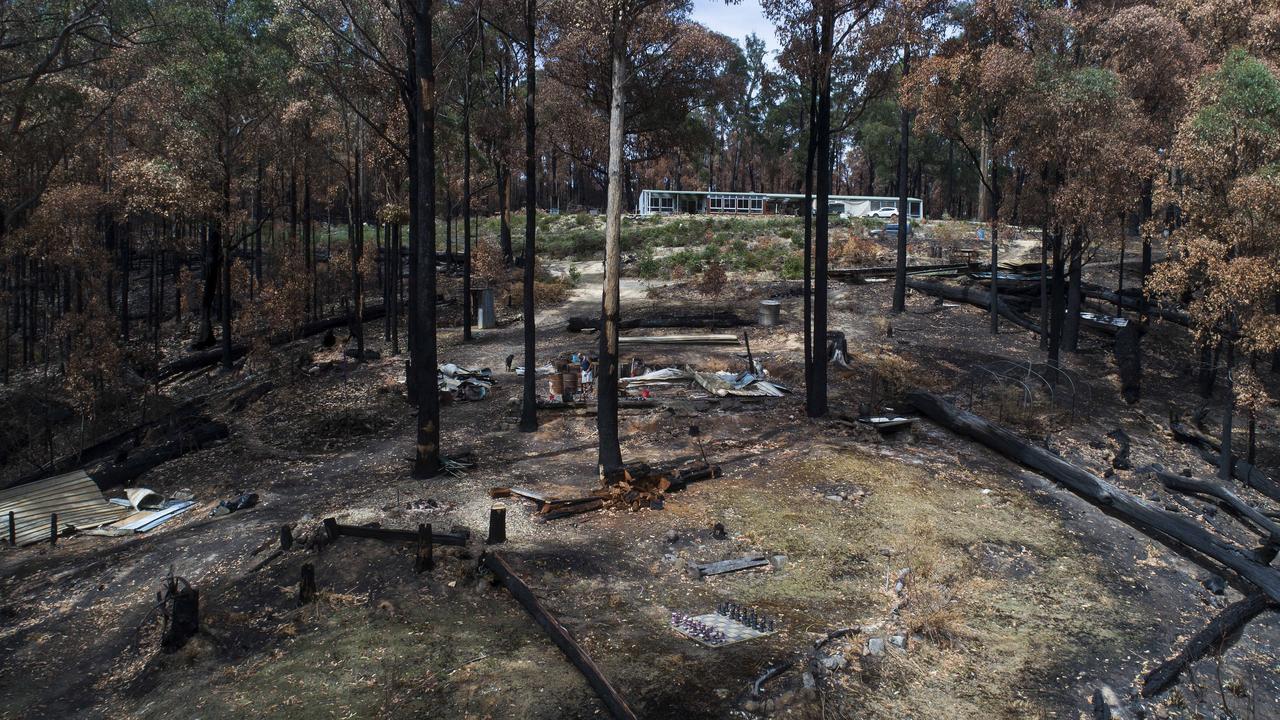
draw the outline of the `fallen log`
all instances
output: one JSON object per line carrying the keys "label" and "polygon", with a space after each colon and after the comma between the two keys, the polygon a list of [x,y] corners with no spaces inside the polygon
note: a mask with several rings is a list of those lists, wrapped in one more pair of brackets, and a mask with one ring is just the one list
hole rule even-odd
{"label": "fallen log", "polygon": [[938,396],[923,392],[915,392],[908,395],[907,401],[923,414],[948,429],[975,440],[1003,455],[1045,475],[1098,506],[1109,514],[1167,544],[1176,542],[1221,564],[1256,586],[1272,600],[1280,601],[1280,571],[1258,562],[1251,551],[1220,540],[1201,525],[1179,515],[1160,509],[1096,476],[1024,441],[1013,433],[978,416],[960,409]]}
{"label": "fallen log", "polygon": [[543,629],[577,669],[581,672],[613,717],[619,720],[637,720],[637,716],[582,647],[575,640],[550,611],[546,609],[523,580],[517,575],[503,556],[495,552],[487,552],[482,556],[484,564]]}
{"label": "fallen log", "polygon": [[103,489],[124,485],[153,468],[191,452],[201,449],[229,437],[228,427],[220,421],[205,421],[192,426],[177,430],[174,437],[157,445],[131,453],[122,453],[86,471],[98,486]]}
{"label": "fallen log", "polygon": [[[715,311],[702,313],[661,313],[620,320],[619,328],[623,330],[641,328],[727,328],[754,325],[756,320],[745,319],[732,312]],[[600,330],[602,320],[597,316],[573,316],[568,319],[567,328],[568,332],[581,332],[587,330]]]}
{"label": "fallen log", "polygon": [[[1113,306],[1118,306],[1131,310],[1140,310],[1141,306],[1140,300],[1127,294],[1119,295],[1108,289],[1097,286],[1082,284],[1081,293],[1086,298],[1098,300]],[[1187,328],[1192,326],[1190,316],[1183,311],[1162,307],[1155,302],[1148,301],[1146,311],[1148,315],[1156,316]]]}
{"label": "fallen log", "polygon": [[1276,609],[1276,603],[1262,593],[1253,593],[1228,606],[1188,640],[1180,652],[1151,671],[1144,677],[1141,695],[1148,698],[1159,694],[1172,684],[1185,669],[1211,651],[1220,653],[1243,626],[1265,610]]}
{"label": "fallen log", "polygon": [[683,490],[689,483],[722,477],[722,471],[719,465],[703,465],[683,468],[676,471],[659,483],[659,487],[665,492],[673,492]]}
{"label": "fallen log", "polygon": [[[1175,440],[1191,445],[1196,448],[1202,459],[1214,466],[1218,466],[1221,449],[1220,441],[1171,415],[1170,428]],[[1280,484],[1265,475],[1253,465],[1233,454],[1231,458],[1231,476],[1275,501],[1280,502]]]}
{"label": "fallen log", "polygon": [[[848,279],[856,282],[863,281],[869,278],[893,278],[896,272],[896,266],[879,266],[877,267],[843,268],[833,268],[828,270],[828,277],[835,279]],[[970,268],[969,263],[949,263],[944,264],[909,265],[906,269],[907,276],[920,275],[932,275],[957,274]]]}
{"label": "fallen log", "polygon": [[593,511],[603,508],[604,501],[600,498],[585,498],[576,500],[556,501],[543,505],[536,518],[541,521],[549,521]]}
{"label": "fallen log", "polygon": [[167,414],[156,418],[110,434],[96,441],[91,445],[78,452],[66,454],[56,459],[50,464],[18,478],[8,484],[6,488],[25,484],[74,470],[87,464],[98,461],[106,457],[119,455],[126,445],[130,449],[141,445],[147,432],[156,426],[168,423],[176,423],[186,419],[205,407],[209,396],[204,396],[183,403]]}
{"label": "fallen log", "polygon": [[1226,488],[1211,482],[1201,481],[1165,472],[1156,472],[1157,477],[1165,487],[1178,492],[1214,497],[1223,502],[1229,511],[1238,517],[1247,520],[1264,533],[1269,534],[1272,542],[1280,542],[1280,526]]}
{"label": "fallen log", "polygon": [[[419,543],[419,532],[415,530],[405,530],[337,524],[335,520],[331,524],[328,518],[324,523],[329,532],[331,541],[341,536],[375,539],[394,542],[400,542]],[[458,546],[466,546],[468,536],[461,533],[454,534],[436,533],[432,532],[432,543],[443,545]]]}
{"label": "fallen log", "polygon": [[[907,287],[937,297],[965,303],[986,309],[990,308],[990,292],[980,289],[919,280],[907,279]],[[1024,317],[1016,311],[1003,299],[998,300],[997,311],[1000,316],[1027,330],[1037,334],[1041,333],[1039,326]]]}
{"label": "fallen log", "polygon": [[251,386],[249,380],[226,390],[214,392],[184,401],[167,412],[123,430],[119,430],[99,439],[79,452],[69,453],[56,459],[52,463],[16,479],[6,485],[4,489],[33,482],[84,467],[109,457],[118,458],[143,445],[149,437],[159,433],[170,435],[180,432],[182,427],[191,423],[193,417],[207,408],[216,397],[226,393],[241,392],[226,403],[229,410],[238,411],[261,398],[275,387],[270,380]]}
{"label": "fallen log", "polygon": [[[223,357],[223,349],[217,348],[193,353],[177,359],[159,368],[156,374],[156,379],[163,381],[180,374],[209,367],[221,361]],[[305,323],[296,333],[279,333],[269,338],[269,344],[274,347],[349,325],[352,315],[348,313]],[[382,305],[366,306],[362,314],[362,321],[367,322],[382,318],[385,314],[385,307]],[[231,352],[233,361],[248,354],[250,347],[249,343],[237,343],[232,345]]]}

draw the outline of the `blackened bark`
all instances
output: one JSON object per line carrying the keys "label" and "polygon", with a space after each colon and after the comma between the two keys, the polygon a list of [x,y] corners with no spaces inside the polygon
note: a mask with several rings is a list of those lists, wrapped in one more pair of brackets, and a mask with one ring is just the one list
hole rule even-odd
{"label": "blackened bark", "polygon": [[231,179],[230,172],[226,171],[223,178],[222,197],[222,215],[219,221],[222,226],[221,251],[223,259],[221,296],[222,302],[221,320],[222,338],[222,366],[225,371],[233,368],[233,358],[231,332],[232,328],[232,285],[231,281],[232,261],[232,248],[229,243],[231,210]]}
{"label": "blackened bark", "polygon": [[222,239],[219,227],[215,224],[206,226],[203,235],[203,286],[200,307],[200,331],[195,342],[191,344],[192,349],[202,349],[211,347],[215,342],[213,330],[213,322],[214,302],[217,292],[222,263],[221,253]]}
{"label": "blackened bark", "polygon": [[[910,210],[908,198],[908,178],[910,119],[910,112],[903,103],[900,107],[900,124],[897,177],[898,183],[898,223],[895,278],[892,306],[893,313],[905,311],[907,252],[907,240],[910,223]],[[909,46],[904,45],[903,51],[902,74],[904,79],[909,74],[910,51]]]}
{"label": "blackened bark", "polygon": [[1061,226],[1057,225],[1054,229],[1052,251],[1052,285],[1050,289],[1049,359],[1049,364],[1055,368],[1060,366],[1062,340],[1064,332],[1064,310],[1065,288],[1064,268],[1065,262],[1063,250],[1064,234]]}
{"label": "blackened bark", "polygon": [[827,368],[829,357],[825,354],[828,320],[827,274],[829,234],[829,215],[828,211],[832,169],[832,142],[830,128],[831,102],[831,87],[834,23],[833,8],[827,7],[823,13],[821,21],[820,88],[817,117],[818,155],[820,162],[817,179],[817,212],[814,249],[814,324],[811,337],[813,369],[811,379],[806,388],[806,408],[808,416],[814,418],[825,416],[827,412]]}
{"label": "blackened bark", "polygon": [[[471,134],[470,124],[472,67],[470,51],[469,50],[465,75],[465,82],[463,112],[463,290],[462,295],[463,341],[472,341],[473,314],[471,292]],[[476,23],[480,23],[478,5]]]}
{"label": "blackened bark", "polygon": [[[1232,455],[1232,440],[1235,403],[1233,369],[1235,354],[1235,344],[1233,338],[1229,337],[1224,340],[1226,348],[1226,357],[1224,367],[1225,388],[1224,399],[1224,411],[1221,434],[1220,456],[1218,466],[1219,477],[1224,480],[1229,480],[1232,475],[1233,464]],[[1228,323],[1234,331],[1234,318]]]}
{"label": "blackened bark", "polygon": [[415,64],[418,96],[416,110],[418,155],[417,160],[420,211],[418,219],[416,316],[412,331],[417,337],[414,347],[413,368],[417,374],[418,394],[418,415],[414,475],[419,478],[435,477],[441,470],[440,456],[439,399],[436,379],[438,367],[435,329],[436,323],[435,220],[435,97],[432,40],[433,11],[432,0],[415,0],[414,24],[415,36]]}
{"label": "blackened bark", "polygon": [[361,141],[357,139],[354,156],[353,186],[349,203],[350,211],[349,251],[351,262],[351,282],[352,302],[350,310],[350,331],[357,343],[357,361],[364,361],[365,340],[363,326],[361,319],[363,311],[363,285],[360,267],[364,250],[364,225],[361,192],[363,182]]}
{"label": "blackened bark", "polygon": [[1080,226],[1076,226],[1072,232],[1068,256],[1069,264],[1069,278],[1066,314],[1064,321],[1064,330],[1063,345],[1068,352],[1077,352],[1079,348],[1079,335],[1081,300],[1081,274],[1083,230]]}
{"label": "blackened bark", "polygon": [[818,144],[816,123],[817,119],[818,69],[821,46],[819,30],[815,27],[813,31],[812,65],[810,77],[807,144],[804,189],[804,239],[803,302],[805,359],[804,374],[806,389],[813,384],[813,343],[812,339],[813,307],[812,283],[813,253],[813,237],[814,167]]}
{"label": "blackened bark", "polygon": [[535,42],[536,0],[526,0],[525,28],[526,32],[526,62],[525,66],[527,89],[525,100],[526,179],[525,186],[526,221],[524,238],[523,297],[523,329],[524,355],[523,400],[519,430],[523,432],[535,432],[538,427],[536,412],[536,340],[534,296],[534,284],[537,174],[535,141],[536,131],[535,101],[536,97]]}
{"label": "blackened bark", "polygon": [[504,263],[509,266],[513,263],[514,258],[510,220],[511,220],[511,205],[510,198],[511,174],[509,166],[505,161],[501,161],[498,168],[497,189],[500,219],[499,238],[500,248]]}

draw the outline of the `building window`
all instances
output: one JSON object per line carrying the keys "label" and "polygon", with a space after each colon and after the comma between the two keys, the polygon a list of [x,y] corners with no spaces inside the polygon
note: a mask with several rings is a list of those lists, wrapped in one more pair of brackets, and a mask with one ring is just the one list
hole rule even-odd
{"label": "building window", "polygon": [[761,196],[757,196],[742,194],[710,194],[707,199],[707,207],[709,213],[757,214],[764,212],[765,198]]}
{"label": "building window", "polygon": [[670,213],[674,212],[674,198],[670,196],[660,196],[652,193],[649,198],[649,211],[659,213]]}

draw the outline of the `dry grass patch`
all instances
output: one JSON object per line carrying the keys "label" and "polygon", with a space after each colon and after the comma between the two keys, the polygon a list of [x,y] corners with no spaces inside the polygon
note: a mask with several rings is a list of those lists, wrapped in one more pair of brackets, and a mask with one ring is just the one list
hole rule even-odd
{"label": "dry grass patch", "polygon": [[[883,623],[886,630],[916,635],[910,654],[893,650],[879,658],[865,658],[860,671],[865,677],[827,700],[859,711],[859,717],[972,718],[1035,718],[1018,696],[1029,668],[1051,668],[1065,647],[1079,647],[1081,633],[1114,639],[1130,618],[1120,618],[1123,607],[1099,580],[1100,564],[1077,546],[1052,512],[1038,506],[1018,488],[999,489],[1003,481],[950,465],[945,470],[850,450],[823,450],[770,485],[766,492],[736,494],[731,507],[754,547],[789,555],[785,573],[734,578],[733,596],[761,606],[786,609],[801,628],[820,632],[847,625]],[[834,482],[853,484],[869,492],[858,504],[828,501],[812,488]]]}

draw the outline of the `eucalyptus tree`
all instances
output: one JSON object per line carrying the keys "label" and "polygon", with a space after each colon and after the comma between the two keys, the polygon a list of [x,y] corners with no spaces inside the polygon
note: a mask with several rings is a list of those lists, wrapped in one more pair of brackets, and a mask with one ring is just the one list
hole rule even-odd
{"label": "eucalyptus tree", "polygon": [[[607,181],[604,244],[604,287],[602,293],[598,366],[597,425],[599,433],[598,471],[607,483],[621,478],[623,463],[618,431],[618,406],[621,238],[628,156],[628,135],[635,135],[640,126],[656,135],[668,128],[685,127],[684,120],[693,109],[691,100],[710,84],[721,82],[732,47],[728,40],[688,21],[689,2],[673,0],[607,0],[603,3],[562,0],[550,7],[554,30],[553,46],[548,52],[548,73],[561,86],[578,90],[592,106],[607,105]],[[583,118],[594,128],[603,130],[603,117]]]}
{"label": "eucalyptus tree", "polygon": [[[436,116],[435,58],[433,40],[437,8],[433,0],[398,0],[367,4],[353,0],[292,0],[285,4],[284,23],[296,19],[295,35],[312,43],[324,43],[320,38],[329,37],[360,58],[394,90],[404,108],[406,137],[401,140],[384,131],[380,138],[390,146],[399,148],[407,167],[410,225],[409,337],[410,357],[406,372],[410,395],[418,404],[414,473],[418,477],[433,477],[441,471],[440,428],[436,326]],[[346,96],[347,86],[329,79],[327,86],[357,112],[361,105]]]}
{"label": "eucalyptus tree", "polygon": [[[1275,66],[1238,48],[1205,69],[1192,87],[1188,111],[1179,123],[1168,161],[1180,170],[1178,182],[1160,182],[1156,195],[1181,209],[1181,222],[1170,232],[1171,258],[1157,267],[1149,284],[1154,292],[1174,298],[1190,297],[1189,312],[1198,343],[1221,342],[1225,347],[1226,396],[1224,401],[1219,472],[1224,479],[1231,477],[1234,466],[1232,443],[1234,409],[1239,399],[1252,409],[1268,404],[1264,385],[1248,370],[1236,370],[1235,353],[1270,353],[1280,347],[1280,310],[1275,301],[1280,288],[1280,244],[1274,229],[1280,221],[1280,73]],[[1237,386],[1237,373],[1244,379]]]}
{"label": "eucalyptus tree", "polygon": [[256,232],[254,228],[245,229],[248,209],[241,204],[240,185],[251,183],[259,149],[257,141],[277,115],[289,58],[271,38],[270,20],[274,13],[274,4],[265,0],[188,0],[170,9],[179,28],[171,61],[159,70],[176,104],[167,120],[175,125],[172,133],[183,141],[179,151],[182,162],[217,199],[210,218],[201,297],[201,324],[195,347],[213,345],[213,305],[215,297],[222,299],[219,312],[223,368],[231,368],[233,359],[232,328],[232,261],[234,252]]}
{"label": "eucalyptus tree", "polygon": [[[774,23],[784,44],[784,59],[790,56],[793,65],[805,73],[809,80],[809,126],[805,176],[805,278],[806,412],[809,417],[821,417],[827,414],[827,379],[828,289],[829,212],[835,145],[833,138],[833,103],[844,64],[850,62],[856,67],[866,69],[865,58],[857,53],[868,30],[868,18],[880,8],[880,0],[834,1],[766,0],[763,4],[766,14]],[[862,111],[851,104],[841,109],[848,110],[843,121],[838,116],[835,126],[843,126]]]}

